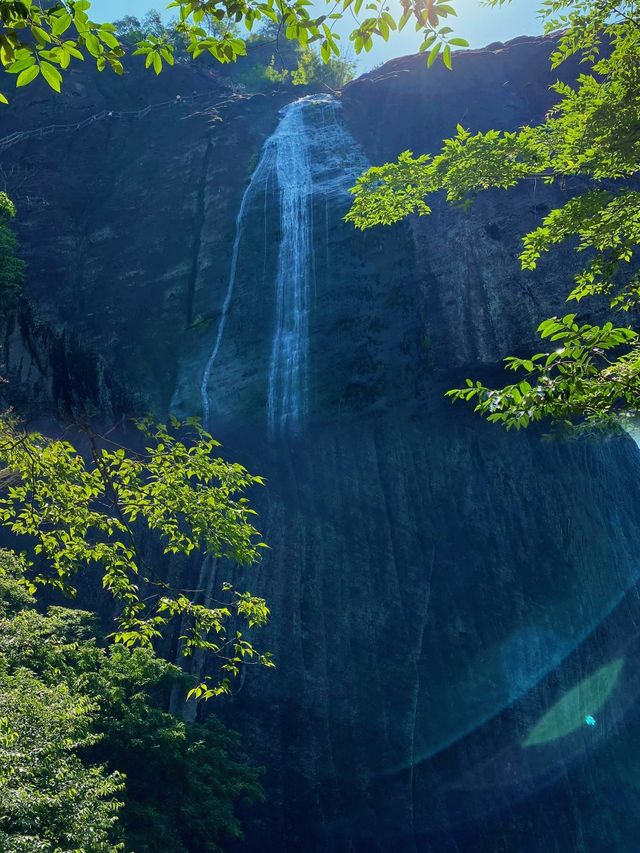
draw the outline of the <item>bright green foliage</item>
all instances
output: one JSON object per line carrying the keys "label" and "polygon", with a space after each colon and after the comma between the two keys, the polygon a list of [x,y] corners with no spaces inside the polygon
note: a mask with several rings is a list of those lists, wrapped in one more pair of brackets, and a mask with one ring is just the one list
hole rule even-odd
{"label": "bright green foliage", "polygon": [[[182,61],[189,59],[190,55],[187,50],[189,43],[189,38],[188,34],[176,18],[166,22],[157,10],[152,9],[140,19],[133,16],[126,16],[122,19],[114,22],[116,36],[123,42],[125,49],[161,45],[164,51],[160,56],[170,64],[175,60]],[[218,21],[212,17],[207,24],[208,34],[222,40],[226,35],[238,37],[240,33],[240,27],[232,21],[228,20]]]}
{"label": "bright green foliage", "polygon": [[240,800],[250,801],[263,796],[258,781],[261,771],[246,764],[237,736],[212,718],[204,725],[190,725],[158,708],[151,697],[167,695],[174,684],[182,692],[188,677],[176,667],[154,656],[149,649],[107,645],[97,640],[93,616],[84,612],[52,606],[45,615],[36,611],[23,583],[24,564],[9,552],[0,552],[0,801],[0,849],[9,853],[44,851],[158,851],[177,853],[221,850],[243,834],[234,809]]}
{"label": "bright green foliage", "polygon": [[[640,110],[640,1],[612,2],[547,0],[542,9],[548,32],[564,27],[551,56],[552,67],[577,54],[586,68],[573,87],[559,82],[552,87],[561,98],[542,124],[509,133],[495,131],[473,134],[459,125],[455,137],[445,141],[439,155],[414,158],[410,151],[400,155],[398,162],[369,170],[354,187],[355,202],[347,217],[360,228],[395,222],[414,212],[424,215],[431,212],[426,200],[435,191],[444,191],[450,203],[469,203],[475,193],[491,187],[507,189],[524,180],[552,181],[574,176],[582,178],[590,189],[547,215],[537,229],[525,236],[520,262],[524,269],[535,269],[541,254],[569,240],[585,258],[567,297],[577,301],[589,296],[605,296],[611,308],[633,315],[640,302],[640,276],[635,255],[640,239],[640,194],[627,183],[640,170],[640,136],[637,129]],[[559,343],[559,348],[524,359],[507,359],[508,367],[526,374],[520,381],[497,390],[468,379],[467,387],[449,392],[451,397],[475,401],[477,410],[505,426],[519,428],[546,417],[572,424],[609,425],[640,410],[640,345],[635,328],[607,322],[601,326],[579,325],[572,314],[562,319],[553,318],[539,326],[543,338]]]}
{"label": "bright green foliage", "polygon": [[55,629],[47,624],[47,618],[23,608],[31,603],[20,583],[20,563],[4,551],[0,556],[0,718],[2,724],[0,742],[0,848],[7,853],[48,853],[53,850],[68,851],[94,850],[98,853],[114,853],[119,849],[116,823],[124,777],[101,766],[85,764],[79,753],[95,744],[97,737],[93,727],[98,707],[95,698],[73,688],[53,665],[62,648],[53,638]]}
{"label": "bright green foliage", "polygon": [[318,53],[311,49],[306,49],[300,52],[297,68],[292,73],[292,84],[297,85],[304,85],[319,84],[333,91],[341,89],[354,77],[355,64],[348,60],[333,56],[323,63]]}
{"label": "bright green foliage", "polygon": [[14,307],[21,290],[24,274],[24,263],[16,256],[17,246],[17,241],[10,224],[11,219],[15,214],[14,205],[5,193],[0,192],[0,318],[4,317],[10,309]]}
{"label": "bright green foliage", "polygon": [[[340,55],[339,36],[333,31],[336,21],[348,14],[355,22],[349,37],[356,54],[371,50],[375,37],[387,41],[392,33],[413,20],[417,31],[425,34],[421,50],[429,52],[429,65],[443,48],[444,63],[451,68],[450,46],[467,45],[463,39],[450,37],[452,29],[441,22],[456,13],[453,6],[436,0],[403,0],[401,10],[392,14],[385,0],[352,0],[327,1],[324,13],[307,0],[182,0],[173,0],[166,5],[179,16],[168,32],[161,26],[153,32],[151,26],[136,43],[133,53],[144,56],[146,66],[159,73],[165,64],[172,64],[174,60],[175,35],[185,42],[187,54],[195,58],[207,52],[221,63],[231,62],[246,54],[246,39],[239,35],[239,24],[250,31],[257,22],[272,21],[277,25],[278,35],[296,43],[303,49],[316,44],[323,62]],[[101,71],[108,66],[121,75],[126,47],[113,24],[95,22],[90,18],[91,0],[55,0],[50,4],[41,4],[33,0],[0,0],[0,62],[6,71],[16,76],[16,86],[25,86],[41,75],[55,92],[61,90],[62,74],[72,62],[90,57]],[[136,36],[135,19],[129,18],[125,27]],[[0,102],[7,102],[6,96],[0,94]]]}
{"label": "bright green foliage", "polygon": [[[327,88],[333,91],[340,89],[354,77],[355,63],[347,58],[331,56],[324,62],[314,45],[302,48],[296,43],[288,42],[281,46],[280,41],[281,22],[268,21],[262,24],[256,32],[251,34],[247,41],[249,54],[247,60],[240,64],[237,70],[230,72],[235,80],[242,84],[249,92],[267,91],[272,89],[277,85],[310,85]],[[273,44],[274,50],[267,65],[254,61],[253,50]]]}
{"label": "bright green foliage", "polygon": [[[82,60],[87,54],[93,57],[101,70],[110,65],[118,74],[123,72],[120,60],[123,52],[110,24],[97,24],[91,21],[87,13],[90,8],[88,0],[55,3],[45,8],[32,0],[4,0],[0,4],[0,61],[7,72],[16,76],[16,86],[26,86],[41,74],[54,91],[60,91],[62,79],[61,72],[68,68],[73,59]],[[6,97],[0,94],[0,100],[6,102]]]}
{"label": "bright green foliage", "polygon": [[77,755],[79,749],[91,743],[90,725],[95,705],[82,697],[71,694],[66,686],[49,685],[26,670],[0,675],[0,713],[6,724],[5,741],[0,750],[0,771],[2,775],[0,790],[0,848],[7,853],[47,853],[52,850],[78,851],[88,849],[103,853],[119,850],[112,840],[119,802],[116,798],[123,786],[119,774],[110,774],[102,767],[86,767]]}
{"label": "bright green foliage", "polygon": [[197,696],[207,697],[225,692],[243,664],[273,665],[269,655],[260,653],[245,638],[239,627],[264,625],[270,613],[264,600],[225,583],[215,606],[194,599],[164,583],[142,557],[139,535],[155,539],[164,554],[187,555],[198,553],[247,565],[253,563],[264,546],[251,522],[254,513],[243,493],[262,480],[249,474],[242,466],[224,461],[213,454],[219,445],[194,421],[184,426],[175,421],[171,429],[145,421],[137,424],[149,443],[144,453],[127,452],[123,447],[100,448],[89,431],[91,451],[89,462],[68,442],[25,432],[5,419],[0,435],[0,455],[9,487],[0,502],[0,517],[13,533],[28,538],[38,563],[30,579],[32,592],[44,584],[74,596],[76,575],[87,568],[99,568],[104,586],[121,606],[115,642],[150,647],[174,618],[182,628],[182,653],[189,656],[195,648],[205,649],[219,661],[220,673],[215,683],[197,687]]}
{"label": "bright green foliage", "polygon": [[279,85],[308,86],[316,86],[333,91],[340,89],[354,77],[354,63],[340,58],[330,58],[326,63],[322,62],[318,54],[313,49],[306,49],[298,52],[297,59],[297,66],[292,68],[280,67],[274,54],[267,66],[258,64],[242,69],[233,77],[251,92],[268,91]]}
{"label": "bright green foliage", "polygon": [[278,86],[289,83],[291,75],[289,68],[281,66],[276,60],[275,56],[272,56],[268,64],[256,63],[252,64],[248,61],[233,71],[232,76],[235,81],[243,86],[247,92],[252,93],[271,91]]}
{"label": "bright green foliage", "polygon": [[[576,314],[569,314],[562,318],[552,318],[543,322],[538,329],[542,338],[558,343],[555,350],[536,354],[526,358],[507,357],[507,369],[526,372],[527,378],[497,390],[489,389],[481,383],[468,380],[465,388],[452,390],[446,393],[451,399],[476,400],[476,411],[486,415],[489,421],[502,423],[507,429],[527,427],[531,422],[546,419],[565,422],[568,427],[584,419],[600,426],[615,426],[621,413],[630,417],[638,405],[638,371],[640,367],[636,332],[627,327],[615,328],[610,322],[600,326],[575,323]],[[611,354],[631,345],[631,349],[616,358]]]}

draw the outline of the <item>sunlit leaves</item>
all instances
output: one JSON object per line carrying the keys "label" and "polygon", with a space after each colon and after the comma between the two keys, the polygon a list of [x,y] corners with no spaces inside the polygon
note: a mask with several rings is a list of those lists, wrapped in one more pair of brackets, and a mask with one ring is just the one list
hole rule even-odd
{"label": "sunlit leaves", "polygon": [[[640,349],[637,332],[629,327],[614,327],[611,322],[600,326],[576,323],[576,314],[569,314],[561,318],[551,318],[543,322],[538,329],[541,338],[555,343],[554,349],[525,358],[510,357],[505,360],[508,369],[526,374],[518,382],[507,385],[500,389],[492,389],[477,381],[468,380],[465,387],[446,392],[449,398],[474,402],[476,411],[486,416],[489,421],[500,423],[508,429],[528,427],[532,422],[548,419],[572,426],[579,421],[591,426],[614,424],[635,409],[640,398]],[[621,350],[624,354],[616,358],[615,353]]]}
{"label": "sunlit leaves", "polygon": [[[561,29],[551,59],[554,68],[569,57],[578,54],[585,70],[572,85],[558,81],[552,88],[560,99],[541,124],[507,133],[495,130],[474,134],[458,125],[456,137],[444,141],[440,154],[415,158],[407,151],[395,163],[373,168],[359,178],[352,191],[355,199],[347,218],[360,228],[396,222],[413,213],[428,214],[430,194],[444,191],[449,202],[468,204],[478,192],[491,188],[509,189],[524,180],[549,183],[579,177],[590,188],[546,215],[538,227],[524,237],[520,262],[523,269],[535,270],[542,255],[567,242],[584,258],[566,298],[579,302],[587,297],[606,297],[610,307],[633,316],[640,305],[640,274],[635,251],[640,242],[640,193],[629,185],[640,169],[640,140],[637,117],[640,111],[640,2],[633,0],[618,5],[612,2],[545,0],[542,11],[550,31]],[[495,390],[468,379],[466,387],[448,392],[451,398],[473,401],[478,412],[508,428],[521,428],[546,417],[570,425],[610,424],[640,411],[640,346],[634,326],[618,327],[609,322],[579,325],[573,314],[545,321],[539,328],[541,337],[562,344],[557,349],[524,358],[507,358],[507,368],[526,372],[520,381]],[[440,51],[432,33],[423,45],[432,62]],[[607,42],[611,48],[601,53],[601,45]],[[490,0],[489,5],[500,5],[501,0]]]}
{"label": "sunlit leaves", "polygon": [[[110,24],[94,24],[87,15],[91,4],[86,0],[68,0],[68,2],[59,2],[44,8],[39,4],[28,2],[4,2],[0,4],[0,63],[5,71],[15,74],[17,87],[24,87],[41,76],[54,91],[60,92],[63,80],[61,72],[68,68],[72,59],[83,60],[87,54],[95,59],[97,67],[101,69],[109,65],[119,74],[122,70],[120,58],[125,54]],[[7,102],[6,96],[2,96],[2,103]]]}
{"label": "sunlit leaves", "polygon": [[140,55],[145,57],[145,67],[148,68],[152,67],[156,74],[159,74],[162,70],[164,62],[170,65],[174,65],[173,47],[165,42],[160,38],[150,37],[138,43],[138,48],[134,51],[134,55]]}
{"label": "sunlit leaves", "polygon": [[113,853],[118,849],[115,828],[124,780],[121,774],[86,759],[87,753],[100,739],[95,723],[102,695],[87,685],[87,671],[94,682],[98,681],[96,663],[101,659],[108,664],[107,653],[98,649],[92,640],[83,639],[90,614],[51,607],[46,615],[36,610],[34,601],[24,589],[24,561],[10,552],[0,550],[0,849],[7,851],[81,849],[89,838],[103,851]]}
{"label": "sunlit leaves", "polygon": [[439,190],[445,190],[449,201],[459,202],[472,192],[495,186],[506,188],[514,185],[522,178],[540,173],[545,167],[544,155],[533,130],[525,127],[518,133],[501,132],[493,130],[472,135],[459,124],[456,136],[445,141],[441,153],[434,157],[423,155],[415,159],[410,152],[403,152],[396,162],[372,168],[358,179],[352,191],[356,198],[346,218],[360,228],[396,222],[414,212],[425,214],[431,212],[425,197]]}
{"label": "sunlit leaves", "polygon": [[0,726],[0,849],[9,851],[80,850],[90,837],[96,849],[116,853],[118,846],[114,843],[113,830],[121,803],[119,797],[124,786],[122,775],[98,766],[91,767],[82,762],[80,754],[95,741],[91,729],[97,705],[79,693],[72,693],[65,683],[47,682],[25,667],[9,674],[4,667],[0,675],[0,719],[7,722]]}
{"label": "sunlit leaves", "polygon": [[34,64],[20,72],[17,77],[16,86],[19,88],[27,85],[37,78],[40,73],[40,68]]}
{"label": "sunlit leaves", "polygon": [[[197,647],[213,654],[225,679],[237,675],[243,662],[271,665],[270,656],[253,650],[249,657],[239,644],[242,637],[229,638],[229,626],[245,623],[249,629],[264,625],[270,613],[265,601],[226,582],[215,606],[172,588],[146,560],[139,544],[140,535],[153,538],[166,556],[224,559],[243,565],[255,563],[264,544],[251,521],[255,515],[243,493],[263,481],[239,465],[227,462],[215,455],[218,444],[194,421],[185,426],[175,422],[171,429],[146,421],[139,424],[149,443],[143,454],[126,452],[124,448],[100,448],[91,435],[92,454],[88,463],[68,441],[52,441],[39,434],[23,432],[6,420],[0,433],[0,461],[11,477],[0,503],[0,519],[15,535],[28,537],[37,559],[30,580],[34,589],[46,584],[73,596],[77,573],[96,567],[101,573],[103,587],[116,599],[120,610],[114,639],[125,646],[152,646],[173,619],[183,627],[182,653],[189,656]],[[179,437],[188,429],[189,442]]]}
{"label": "sunlit leaves", "polygon": [[[296,85],[307,85],[315,83],[320,83],[334,91],[340,89],[354,77],[354,63],[343,59],[331,57],[327,62],[323,62],[316,52],[311,49],[307,49],[298,54],[298,67],[290,74],[291,84]],[[286,68],[279,72],[274,67],[273,57],[271,64],[262,72],[267,80],[271,82],[281,82],[289,77],[289,73]]]}
{"label": "sunlit leaves", "polygon": [[60,73],[54,65],[49,62],[43,60],[40,65],[40,71],[47,82],[52,89],[57,92],[61,91],[62,77]]}
{"label": "sunlit leaves", "polygon": [[138,850],[184,850],[178,836],[188,823],[191,849],[225,849],[230,839],[241,837],[241,825],[235,813],[236,804],[261,797],[260,770],[247,763],[240,738],[210,715],[205,724],[189,723],[160,709],[168,690],[184,697],[194,678],[146,649],[106,644],[97,628],[99,619],[92,613],[59,607],[39,608],[23,587],[25,562],[11,552],[0,550],[0,849],[5,853],[32,853],[57,850],[108,853]]}
{"label": "sunlit leaves", "polygon": [[355,196],[355,202],[345,218],[361,229],[375,225],[388,225],[398,221],[415,211],[422,215],[430,214],[431,209],[423,199],[434,189],[432,172],[433,168],[431,159],[427,154],[414,159],[412,152],[406,151],[399,156],[397,163],[373,167],[357,179],[355,187],[351,191]]}
{"label": "sunlit leaves", "polygon": [[[279,23],[278,36],[297,43],[302,50],[315,43],[324,63],[341,55],[340,36],[333,30],[336,22],[347,15],[355,21],[349,39],[355,53],[370,52],[376,39],[387,41],[396,30],[402,29],[412,17],[417,29],[425,37],[420,50],[428,51],[428,65],[441,53],[445,66],[452,68],[451,48],[468,46],[464,39],[452,36],[453,29],[442,22],[455,14],[454,4],[431,0],[405,0],[397,13],[392,12],[385,0],[343,0],[337,4],[327,2],[327,11],[323,14],[307,0],[244,0],[172,0],[165,7],[178,15],[172,27],[187,55],[195,59],[207,53],[223,64],[233,62],[247,53],[246,39],[242,35],[242,24],[249,32],[261,20]],[[65,71],[73,59],[92,58],[100,71],[110,66],[116,73],[123,73],[122,60],[127,50],[111,24],[95,22],[90,18],[91,6],[90,0],[61,0],[48,8],[31,2],[0,2],[0,64],[8,71],[20,52],[30,57],[29,72],[17,78],[22,87],[41,75],[55,91],[60,91],[61,79],[58,69]],[[157,74],[175,61],[174,47],[170,40],[146,33],[134,47],[133,54],[143,56],[146,66]],[[42,66],[44,62],[57,67],[53,70]]]}

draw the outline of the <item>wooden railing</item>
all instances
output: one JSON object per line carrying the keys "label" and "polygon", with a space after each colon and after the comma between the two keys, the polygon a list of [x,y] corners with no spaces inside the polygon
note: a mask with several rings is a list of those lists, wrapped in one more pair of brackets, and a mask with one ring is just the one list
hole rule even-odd
{"label": "wooden railing", "polygon": [[[177,96],[171,100],[146,106],[142,109],[125,111],[109,109],[105,109],[76,123],[64,124],[54,124],[39,128],[23,131],[17,131],[5,137],[0,139],[0,153],[20,142],[27,140],[44,138],[58,132],[73,132],[81,130],[97,122],[107,119],[113,120],[126,119],[142,119],[154,111],[174,107],[194,105],[200,99],[213,97],[211,91],[185,96]],[[216,104],[212,104],[209,108],[217,108],[244,96],[236,94],[232,94]]]}

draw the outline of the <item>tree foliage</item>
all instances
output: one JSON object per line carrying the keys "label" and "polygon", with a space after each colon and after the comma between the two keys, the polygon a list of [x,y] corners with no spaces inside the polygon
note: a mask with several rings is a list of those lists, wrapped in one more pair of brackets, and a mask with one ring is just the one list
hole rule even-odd
{"label": "tree foliage", "polygon": [[265,601],[225,582],[219,594],[224,597],[212,604],[169,586],[145,559],[139,536],[155,540],[164,555],[203,555],[248,566],[255,561],[264,545],[251,521],[255,515],[244,494],[247,489],[263,482],[238,464],[229,463],[214,455],[219,444],[193,420],[184,426],[175,421],[171,428],[145,421],[137,423],[148,444],[143,453],[130,452],[121,446],[99,447],[92,433],[88,431],[90,450],[88,461],[71,443],[24,430],[5,416],[0,433],[0,459],[5,468],[6,493],[0,500],[0,518],[14,534],[26,538],[36,559],[28,578],[32,593],[43,585],[75,596],[77,573],[98,567],[104,588],[114,597],[120,609],[114,640],[127,646],[152,646],[173,619],[182,627],[182,653],[188,657],[196,648],[206,650],[220,665],[215,679],[193,689],[196,697],[226,693],[243,665],[274,666],[268,653],[259,653],[245,637],[244,630],[263,625],[270,614]]}
{"label": "tree foliage", "polygon": [[[114,22],[114,33],[123,44],[125,51],[129,49],[137,52],[139,48],[161,46],[167,47],[173,60],[183,62],[192,58],[187,49],[190,42],[188,33],[176,17],[166,20],[157,9],[151,9],[141,19],[128,15]],[[222,40],[231,37],[239,38],[241,33],[240,25],[230,20],[218,20],[213,18],[208,21],[207,30],[209,36]],[[161,58],[172,63],[161,50]]]}
{"label": "tree foliage", "polygon": [[[325,9],[314,6],[306,0],[173,0],[166,7],[177,14],[177,21],[169,28],[149,25],[146,32],[136,33],[135,19],[129,17],[124,29],[137,40],[131,53],[144,57],[146,67],[160,73],[165,64],[173,65],[177,37],[193,59],[207,53],[222,63],[232,62],[247,52],[247,40],[238,29],[241,24],[249,32],[258,22],[271,21],[277,25],[277,35],[297,43],[303,50],[312,45],[317,47],[324,62],[340,54],[340,37],[334,30],[336,22],[348,14],[355,23],[349,38],[356,54],[371,50],[375,39],[388,40],[392,32],[403,27],[412,19],[417,31],[425,34],[421,50],[428,51],[431,63],[442,47],[444,62],[450,66],[451,45],[466,45],[465,40],[451,36],[452,29],[442,22],[456,13],[453,6],[436,0],[404,0],[397,13],[392,13],[384,0],[340,0],[336,3],[326,0]],[[108,67],[119,74],[123,73],[123,61],[130,47],[125,36],[112,23],[92,21],[90,0],[56,0],[48,5],[31,0],[1,0],[0,5],[0,62],[6,71],[16,77],[16,86],[23,87],[41,76],[54,91],[60,92],[64,73],[73,62],[91,59],[100,71]],[[6,95],[0,94],[0,101],[7,103]]]}
{"label": "tree foliage", "polygon": [[52,850],[77,851],[88,848],[99,853],[113,853],[118,849],[116,824],[124,778],[102,766],[84,763],[79,754],[95,743],[97,737],[93,725],[98,708],[96,698],[78,691],[51,665],[63,648],[53,638],[56,629],[29,607],[33,603],[20,583],[21,563],[5,551],[0,556],[0,847],[8,853],[47,853]]}
{"label": "tree foliage", "polygon": [[355,63],[346,58],[338,57],[330,57],[326,62],[322,61],[318,53],[312,49],[308,48],[300,52],[297,67],[292,74],[292,85],[319,85],[334,91],[341,89],[355,76]]}
{"label": "tree foliage", "polygon": [[471,400],[489,420],[517,429],[544,418],[589,428],[619,424],[621,418],[635,416],[640,408],[640,344],[634,320],[640,300],[640,283],[636,255],[640,237],[640,196],[632,182],[640,167],[640,135],[637,128],[640,109],[640,4],[635,0],[619,3],[608,0],[546,0],[542,10],[548,32],[562,30],[552,45],[551,64],[554,69],[570,57],[578,57],[583,68],[574,85],[558,82],[552,87],[559,99],[540,125],[523,127],[514,132],[472,133],[458,124],[457,135],[445,141],[440,154],[415,157],[406,151],[393,163],[370,169],[352,190],[356,198],[347,218],[361,228],[395,222],[412,213],[429,215],[428,197],[442,190],[451,203],[470,202],[475,194],[491,187],[507,189],[525,180],[552,182],[578,176],[587,188],[562,207],[551,211],[534,230],[524,237],[520,262],[523,269],[535,269],[542,254],[568,242],[585,259],[568,293],[569,302],[595,296],[605,297],[613,312],[623,312],[620,322],[606,321],[602,325],[580,324],[575,313],[544,321],[539,328],[542,339],[556,346],[526,358],[507,358],[508,368],[520,372],[521,379],[500,389],[489,388],[483,382],[468,380],[466,387],[448,392],[453,399]]}
{"label": "tree foliage", "polygon": [[355,63],[347,55],[331,56],[326,62],[322,60],[317,46],[312,44],[303,49],[297,42],[281,40],[282,19],[276,21],[266,20],[247,39],[248,54],[246,59],[229,69],[227,73],[250,92],[261,92],[284,86],[312,86],[329,89],[333,91],[343,88],[355,75]]}
{"label": "tree foliage", "polygon": [[251,801],[263,796],[258,781],[261,771],[247,764],[237,736],[212,717],[205,725],[188,724],[159,708],[152,697],[161,697],[175,684],[183,685],[188,678],[176,667],[154,656],[150,649],[107,645],[100,640],[92,614],[53,606],[45,613],[38,612],[24,584],[24,562],[5,550],[0,557],[0,848],[8,853],[35,853],[41,851],[113,853],[117,850],[184,852],[219,851],[231,840],[243,836],[235,808],[241,800]]}
{"label": "tree foliage", "polygon": [[92,742],[91,724],[94,705],[85,698],[73,695],[65,685],[49,684],[30,672],[26,670],[0,675],[0,712],[4,724],[3,743],[0,749],[0,762],[2,781],[0,788],[0,848],[8,853],[48,853],[52,850],[77,851],[88,849],[101,853],[109,853],[121,849],[114,843],[115,825],[120,802],[117,798],[122,787],[119,776],[98,766],[88,767],[78,757],[78,751]]}
{"label": "tree foliage", "polygon": [[245,63],[232,77],[250,92],[262,92],[271,90],[279,86],[311,86],[334,91],[342,88],[354,77],[355,65],[349,60],[333,57],[323,64],[317,52],[312,49],[296,51],[288,68],[273,54],[268,64],[254,63],[256,64]]}
{"label": "tree foliage", "polygon": [[16,238],[10,223],[15,214],[15,206],[4,192],[0,192],[0,318],[4,317],[11,308],[15,307],[22,286],[24,275],[24,262],[17,257],[18,246]]}

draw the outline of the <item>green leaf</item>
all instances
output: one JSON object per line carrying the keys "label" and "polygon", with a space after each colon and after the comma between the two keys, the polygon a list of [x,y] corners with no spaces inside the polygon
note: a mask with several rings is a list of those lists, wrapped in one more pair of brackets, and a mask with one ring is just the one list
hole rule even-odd
{"label": "green leaf", "polygon": [[402,31],[411,17],[412,13],[411,8],[408,8],[403,14],[399,21],[398,26],[398,31]]}
{"label": "green leaf", "polygon": [[54,36],[60,36],[68,29],[72,22],[71,14],[63,12],[51,18],[51,30]]}
{"label": "green leaf", "polygon": [[87,32],[84,36],[86,45],[88,50],[90,54],[96,58],[100,55],[103,49],[101,44],[99,40],[93,33]]}
{"label": "green leaf", "polygon": [[26,69],[19,74],[16,83],[16,87],[23,87],[29,84],[38,77],[40,73],[40,69],[37,65],[33,65]]}
{"label": "green leaf", "polygon": [[427,63],[427,67],[431,67],[433,63],[438,55],[441,49],[441,43],[437,40],[431,49],[431,50],[428,56]]}
{"label": "green leaf", "polygon": [[22,57],[11,64],[7,69],[8,73],[17,74],[26,69],[35,65],[35,57],[29,53],[27,55]]}
{"label": "green leaf", "polygon": [[120,43],[116,37],[112,33],[102,28],[97,31],[97,36],[109,47],[113,49],[118,47]]}
{"label": "green leaf", "polygon": [[77,47],[75,42],[69,41],[65,41],[62,46],[70,55],[84,62],[84,57],[80,50],[79,51]]}
{"label": "green leaf", "polygon": [[56,67],[46,61],[42,61],[40,67],[42,75],[52,89],[60,94],[62,81],[62,76]]}

